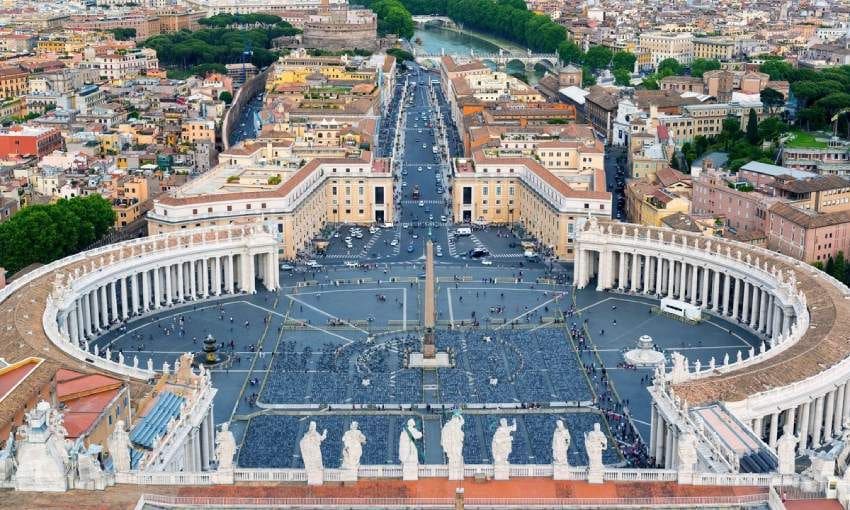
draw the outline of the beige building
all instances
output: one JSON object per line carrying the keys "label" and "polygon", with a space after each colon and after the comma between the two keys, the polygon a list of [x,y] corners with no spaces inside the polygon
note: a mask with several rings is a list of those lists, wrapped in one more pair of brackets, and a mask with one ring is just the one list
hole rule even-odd
{"label": "beige building", "polygon": [[380,224],[394,222],[393,195],[393,180],[387,160],[373,158],[370,152],[364,151],[356,157],[315,159],[302,166],[287,164],[281,148],[280,164],[233,164],[233,152],[221,155],[224,163],[167,195],[155,200],[153,208],[148,214],[149,234],[154,234],[195,227],[253,222],[259,219],[276,225],[279,236],[279,256],[284,259],[292,259],[308,247],[327,223]]}
{"label": "beige building", "polygon": [[678,145],[691,141],[697,136],[702,135],[708,137],[718,135],[722,130],[723,121],[729,117],[734,117],[738,119],[743,130],[746,126],[750,110],[755,109],[759,123],[765,118],[762,102],[752,102],[750,103],[728,103],[687,105],[682,108],[683,112],[681,115],[664,115],[658,117],[659,124],[663,125],[667,130],[671,141]]}
{"label": "beige building", "polygon": [[653,66],[657,66],[662,61],[668,58],[676,59],[681,65],[689,65],[692,61],[694,57],[694,48],[693,35],[690,33],[673,33],[667,32],[653,31],[640,34],[639,39],[639,50],[650,53]]}
{"label": "beige building", "polygon": [[181,123],[181,142],[193,144],[198,141],[207,140],[214,143],[216,139],[216,129],[215,122],[211,120],[195,119],[191,120],[187,120]]}
{"label": "beige building", "polygon": [[454,221],[460,223],[499,224],[520,225],[553,255],[561,259],[573,260],[573,242],[578,223],[590,215],[610,219],[611,211],[611,195],[604,190],[604,178],[599,184],[602,190],[576,190],[530,157],[490,157],[483,151],[476,151],[471,159],[458,159],[454,161],[452,193],[452,212]]}
{"label": "beige building", "polygon": [[698,58],[712,60],[727,61],[732,60],[735,52],[735,42],[725,38],[699,37],[693,39],[693,57]]}

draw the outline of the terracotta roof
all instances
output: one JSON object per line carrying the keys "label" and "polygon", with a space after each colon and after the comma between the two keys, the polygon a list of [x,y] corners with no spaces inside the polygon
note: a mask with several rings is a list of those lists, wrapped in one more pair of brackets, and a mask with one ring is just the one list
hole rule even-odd
{"label": "terracotta roof", "polygon": [[805,229],[819,228],[841,224],[850,223],[850,211],[842,211],[831,213],[819,213],[814,211],[804,210],[782,202],[779,202],[770,207],[770,212],[779,216]]}
{"label": "terracotta roof", "polygon": [[775,188],[795,193],[807,193],[837,189],[846,188],[850,187],[850,181],[842,177],[835,175],[823,175],[815,178],[778,181],[772,184]]}
{"label": "terracotta roof", "polygon": [[5,368],[0,371],[0,401],[2,401],[7,395],[11,391],[18,387],[38,366],[42,360],[39,358],[28,358],[18,362],[14,363]]}
{"label": "terracotta roof", "polygon": [[664,167],[656,172],[656,177],[661,185],[666,187],[679,182],[686,181],[690,181],[691,177],[671,167]]}
{"label": "terracotta roof", "polygon": [[685,213],[677,212],[661,219],[661,222],[665,225],[677,230],[687,231],[697,233],[701,232],[701,229],[691,217]]}
{"label": "terracotta roof", "polygon": [[[479,480],[468,479],[464,482],[455,482],[442,478],[424,478],[416,481],[362,479],[354,483],[308,486],[304,484],[284,483],[268,485],[158,486],[153,485],[121,484],[108,487],[103,491],[76,490],[70,493],[76,510],[112,508],[130,508],[136,506],[142,493],[185,497],[222,498],[304,498],[308,501],[313,498],[397,498],[414,502],[414,498],[439,498],[451,501],[459,484],[463,486],[467,500],[474,498],[506,500],[504,505],[511,505],[510,500],[533,498],[562,500],[565,506],[570,498],[638,498],[699,497],[703,498],[765,494],[766,488],[741,486],[714,486],[682,485],[672,482],[608,482],[593,485],[583,481],[556,481],[549,478],[515,478],[507,481]],[[69,493],[7,491],[4,495],[4,503],[11,508],[54,508],[68,504]],[[657,506],[664,507],[660,500]]]}
{"label": "terracotta roof", "polygon": [[271,198],[276,197],[285,197],[321,165],[346,164],[359,164],[371,162],[371,155],[370,151],[364,151],[359,159],[341,158],[318,158],[312,160],[302,167],[275,189],[266,191],[208,194],[184,197],[177,197],[171,194],[162,196],[156,200],[160,203],[166,205],[185,205],[216,202],[224,202],[236,200]]}
{"label": "terracotta roof", "polygon": [[569,197],[596,199],[610,199],[612,195],[608,192],[576,190],[571,187],[565,182],[531,158],[514,158],[500,157],[490,158],[485,155],[483,151],[479,150],[474,153],[473,158],[477,164],[498,165],[509,165],[524,166],[534,173],[557,191],[563,195]]}

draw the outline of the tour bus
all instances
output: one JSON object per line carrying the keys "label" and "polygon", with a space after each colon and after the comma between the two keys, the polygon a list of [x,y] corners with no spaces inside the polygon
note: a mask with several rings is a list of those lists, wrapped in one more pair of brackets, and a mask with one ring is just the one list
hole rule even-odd
{"label": "tour bus", "polygon": [[412,192],[412,199],[418,199],[420,196],[420,187],[418,184],[414,186],[414,188]]}

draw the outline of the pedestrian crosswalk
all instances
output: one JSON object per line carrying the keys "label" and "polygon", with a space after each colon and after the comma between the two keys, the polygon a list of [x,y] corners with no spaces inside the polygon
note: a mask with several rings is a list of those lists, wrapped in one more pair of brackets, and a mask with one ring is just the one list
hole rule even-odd
{"label": "pedestrian crosswalk", "polygon": [[443,202],[444,201],[437,199],[421,200],[407,199],[403,199],[405,200],[401,200],[402,204],[411,205],[415,205],[419,203],[419,202],[423,202],[426,204],[442,204]]}

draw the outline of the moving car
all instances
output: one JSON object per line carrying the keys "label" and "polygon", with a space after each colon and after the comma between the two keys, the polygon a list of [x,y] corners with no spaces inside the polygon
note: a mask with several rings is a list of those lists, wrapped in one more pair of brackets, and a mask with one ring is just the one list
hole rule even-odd
{"label": "moving car", "polygon": [[413,244],[409,244],[407,248],[407,252],[410,253],[412,253],[414,250],[414,246]]}
{"label": "moving car", "polygon": [[280,269],[284,271],[292,271],[295,269],[294,266],[285,263],[280,265]]}
{"label": "moving car", "polygon": [[310,259],[311,260],[307,260],[305,264],[307,267],[316,268],[322,267],[321,266],[316,260]]}
{"label": "moving car", "polygon": [[482,259],[481,261],[482,265],[484,265],[489,266],[493,264],[491,259]]}
{"label": "moving car", "polygon": [[424,201],[420,200],[418,204],[419,207],[424,207],[425,204]]}
{"label": "moving car", "polygon": [[399,240],[396,238],[394,238],[390,243],[391,246],[395,246],[399,244]]}
{"label": "moving car", "polygon": [[490,254],[488,250],[479,248],[475,248],[470,250],[469,249],[468,256],[471,258],[482,258],[486,257]]}

